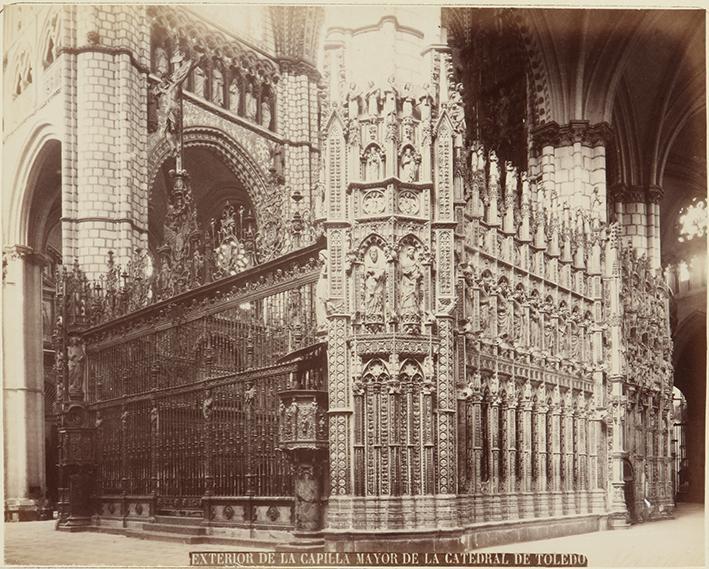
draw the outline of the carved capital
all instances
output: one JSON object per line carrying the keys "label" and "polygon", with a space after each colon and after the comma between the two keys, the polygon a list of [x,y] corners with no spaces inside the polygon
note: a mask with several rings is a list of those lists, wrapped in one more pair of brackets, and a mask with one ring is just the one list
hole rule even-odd
{"label": "carved capital", "polygon": [[647,199],[648,203],[655,204],[659,204],[662,200],[664,195],[664,191],[662,187],[655,185],[650,185],[647,189]]}
{"label": "carved capital", "polygon": [[587,121],[570,121],[568,124],[561,126],[554,122],[545,123],[533,131],[532,135],[534,148],[540,152],[544,147],[551,146],[556,147],[572,145],[578,143],[593,147],[600,145],[606,145],[612,140],[613,134],[609,125],[605,122],[592,125]]}

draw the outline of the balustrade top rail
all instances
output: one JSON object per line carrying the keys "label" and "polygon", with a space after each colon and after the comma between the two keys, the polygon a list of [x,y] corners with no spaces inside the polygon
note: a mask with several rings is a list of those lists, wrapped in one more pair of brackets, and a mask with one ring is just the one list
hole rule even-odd
{"label": "balustrade top rail", "polygon": [[84,290],[79,291],[82,283],[87,290],[86,281],[79,283],[71,274],[63,276],[64,289],[57,292],[67,298],[67,317],[64,324],[68,329],[80,330],[87,343],[107,336],[112,329],[124,334],[127,330],[145,323],[156,323],[167,318],[169,313],[185,315],[191,311],[198,311],[202,314],[218,312],[223,309],[224,304],[238,299],[245,302],[288,290],[302,284],[315,282],[319,270],[318,253],[324,247],[324,243],[318,242],[309,246],[282,256],[275,260],[258,265],[231,276],[226,277],[151,304],[144,304],[132,310],[128,309],[124,312],[104,321],[94,321],[91,316],[91,304],[96,302],[90,293],[82,300],[83,304],[77,302],[71,305],[70,294],[78,292],[84,295]]}
{"label": "balustrade top rail", "polygon": [[[202,394],[205,390],[222,388],[239,384],[247,385],[264,378],[285,377],[290,378],[284,383],[283,388],[296,389],[301,385],[302,379],[299,375],[301,371],[297,362],[290,362],[271,365],[207,378],[191,383],[179,386],[167,386],[137,393],[130,395],[122,395],[111,399],[97,400],[90,401],[90,408],[97,410],[145,401],[153,401],[178,397],[182,395],[196,393]],[[268,395],[274,398],[278,395],[274,392]]]}

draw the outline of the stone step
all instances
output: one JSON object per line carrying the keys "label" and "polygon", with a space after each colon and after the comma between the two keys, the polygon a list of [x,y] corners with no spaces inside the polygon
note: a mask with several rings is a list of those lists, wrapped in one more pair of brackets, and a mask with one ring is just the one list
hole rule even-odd
{"label": "stone step", "polygon": [[143,531],[165,533],[171,533],[189,535],[205,535],[205,528],[198,525],[199,521],[192,525],[178,524],[156,523],[143,523]]}
{"label": "stone step", "polygon": [[155,515],[155,523],[171,525],[176,525],[195,526],[200,525],[203,520],[202,516],[188,516],[168,515],[162,514],[164,515]]}
{"label": "stone step", "polygon": [[187,535],[175,533],[161,532],[148,531],[136,529],[124,529],[124,535],[128,537],[133,537],[145,540],[162,541],[187,544],[198,544],[205,543],[205,536]]}
{"label": "stone step", "polygon": [[[249,538],[248,536],[212,536],[205,533],[194,534],[171,531],[159,531],[144,529],[103,526],[92,526],[91,530],[100,533],[120,535],[148,540],[171,542],[175,543],[225,545],[235,548],[243,547],[256,551],[272,551],[280,547],[290,549],[285,542],[273,540]],[[206,528],[192,526],[192,528],[183,525],[178,527],[182,528],[204,530],[206,533]],[[171,524],[157,524],[147,523],[143,525],[164,527]],[[167,516],[158,516],[164,519]]]}
{"label": "stone step", "polygon": [[206,535],[204,539],[203,543],[217,545],[227,545],[236,548],[243,547],[248,548],[252,550],[272,551],[282,542],[256,539],[221,536],[216,536]]}

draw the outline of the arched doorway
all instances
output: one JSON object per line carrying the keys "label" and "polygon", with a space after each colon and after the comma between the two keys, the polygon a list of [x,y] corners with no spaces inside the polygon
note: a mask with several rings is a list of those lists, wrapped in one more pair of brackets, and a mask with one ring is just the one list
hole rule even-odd
{"label": "arched doorway", "polygon": [[[244,182],[226,165],[223,159],[210,149],[198,146],[185,148],[183,166],[188,173],[199,226],[203,229],[217,231],[220,220],[227,206],[234,207],[237,238],[246,239],[247,222],[255,224],[254,206]],[[174,166],[173,160],[166,160],[160,167],[150,192],[149,221],[149,247],[152,255],[157,255],[157,249],[166,237],[164,223],[169,207],[169,198],[173,182],[170,172]]]}
{"label": "arched doorway", "polygon": [[[197,126],[185,128],[182,167],[187,173],[190,187],[189,198],[194,204],[195,212],[192,235],[202,233],[204,243],[198,247],[205,258],[204,263],[215,268],[218,258],[227,270],[216,269],[211,278],[217,278],[278,257],[288,250],[289,236],[286,231],[286,193],[276,186],[282,175],[281,154],[276,153],[267,176],[252,156],[224,132],[214,128]],[[150,155],[149,249],[159,273],[171,263],[163,263],[166,242],[172,242],[176,231],[183,231],[185,224],[184,218],[179,224],[170,225],[167,221],[179,209],[184,212],[183,201],[175,192],[174,162],[168,146],[160,143]],[[168,282],[171,277],[166,273],[157,275],[158,283],[163,276]],[[201,255],[196,255],[197,262],[202,263]]]}
{"label": "arched doorway", "polygon": [[44,394],[45,487],[42,498],[44,499],[42,516],[48,516],[55,507],[58,497],[57,493],[58,485],[57,427],[54,405],[56,397],[56,374],[54,368],[55,361],[52,336],[54,329],[55,316],[54,312],[55,276],[57,268],[62,263],[61,190],[61,147],[59,141],[50,141],[44,149],[44,159],[32,192],[32,200],[29,213],[28,234],[28,242],[34,251],[43,255],[39,288],[35,282],[27,294],[35,298],[41,313],[41,335],[38,339],[41,343],[44,378],[43,390]]}
{"label": "arched doorway", "polygon": [[4,282],[4,348],[6,354],[16,354],[11,358],[6,358],[4,366],[5,424],[5,518],[18,521],[51,517],[57,498],[56,426],[54,412],[56,386],[52,337],[54,325],[54,274],[62,256],[61,197],[61,143],[48,136],[37,143],[26,165],[19,164],[15,198],[9,200],[13,226],[7,234],[16,245],[12,246]]}
{"label": "arched doorway", "polygon": [[624,457],[623,463],[624,498],[629,515],[631,524],[637,522],[637,510],[635,500],[635,476],[634,469],[630,460]]}

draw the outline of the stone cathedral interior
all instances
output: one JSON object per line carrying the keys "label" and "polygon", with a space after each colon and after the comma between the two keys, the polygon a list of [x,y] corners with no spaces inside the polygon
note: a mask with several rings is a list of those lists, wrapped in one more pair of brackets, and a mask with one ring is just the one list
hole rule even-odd
{"label": "stone cathedral interior", "polygon": [[275,544],[340,551],[437,547],[463,551],[493,543],[618,528],[674,516],[676,503],[704,501],[706,354],[706,173],[705,12],[694,10],[560,10],[429,6],[364,7],[268,6],[124,6],[104,5],[12,5],[5,9],[2,206],[3,280],[4,509],[6,522],[56,518],[57,530],[193,535],[194,542]]}

